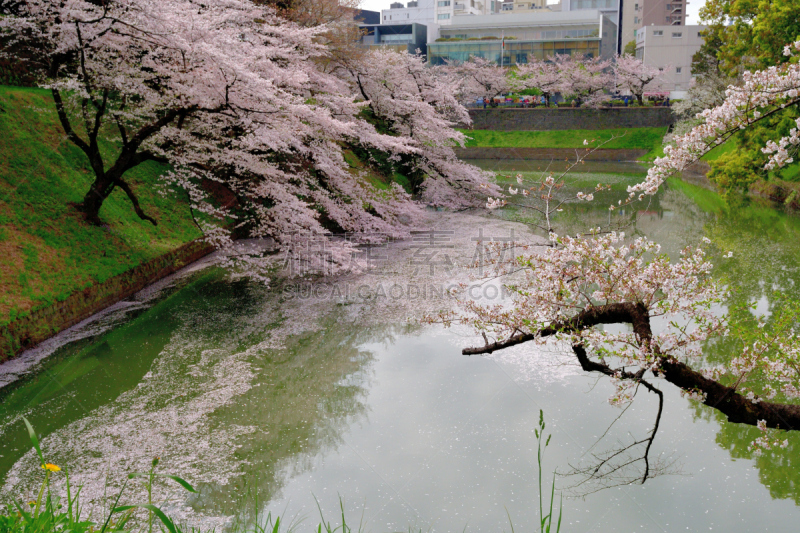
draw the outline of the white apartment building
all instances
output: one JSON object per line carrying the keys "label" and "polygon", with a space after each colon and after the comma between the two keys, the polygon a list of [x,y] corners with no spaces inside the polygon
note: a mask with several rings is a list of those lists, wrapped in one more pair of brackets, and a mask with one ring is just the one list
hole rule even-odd
{"label": "white apartment building", "polygon": [[398,2],[392,3],[389,9],[381,11],[381,24],[385,25],[418,23],[427,26],[428,42],[434,42],[439,36],[439,26],[451,25],[456,17],[476,15],[485,15],[500,12],[501,0],[412,0],[405,4]]}
{"label": "white apartment building", "polygon": [[533,12],[530,10],[549,10],[547,3],[547,0],[508,0],[501,3],[500,12],[507,15],[509,12],[518,13],[526,13]]}
{"label": "white apartment building", "polygon": [[664,92],[668,91],[672,99],[685,97],[691,83],[692,77],[691,67],[693,55],[700,49],[704,42],[703,32],[707,27],[698,25],[668,25],[656,26],[643,26],[637,31],[636,40],[637,45],[636,56],[646,64],[659,68],[665,69]]}
{"label": "white apartment building", "polygon": [[408,6],[398,2],[392,3],[389,9],[381,10],[381,24],[386,25],[411,24],[416,23],[425,25],[436,24],[435,12],[432,6],[438,0],[419,0],[408,2]]}
{"label": "white apartment building", "polygon": [[620,19],[620,39],[621,45],[620,54],[623,51],[625,46],[632,41],[635,42],[638,29],[642,27],[643,9],[643,2],[648,0],[623,0],[622,9]]}

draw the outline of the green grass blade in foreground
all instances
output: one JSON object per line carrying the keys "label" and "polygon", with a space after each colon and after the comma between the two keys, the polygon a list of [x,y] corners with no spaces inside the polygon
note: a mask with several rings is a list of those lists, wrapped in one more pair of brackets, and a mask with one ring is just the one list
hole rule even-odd
{"label": "green grass blade in foreground", "polygon": [[[171,479],[179,484],[185,489],[190,492],[197,493],[197,489],[196,491],[191,484],[186,481],[178,476],[168,474],[154,473],[152,476]],[[147,478],[151,476],[150,473],[137,472],[128,474],[128,479],[133,479],[139,477],[143,477]]]}
{"label": "green grass blade in foreground", "polygon": [[151,504],[134,504],[116,507],[112,510],[112,513],[122,512],[130,509],[139,508],[145,509],[153,513],[158,517],[171,533],[178,533],[177,529],[173,522],[157,507]]}
{"label": "green grass blade in foreground", "polygon": [[22,417],[23,420],[28,430],[29,436],[38,455],[40,459],[41,464],[44,465],[45,463],[42,451],[41,451],[37,435],[33,427],[26,417]]}

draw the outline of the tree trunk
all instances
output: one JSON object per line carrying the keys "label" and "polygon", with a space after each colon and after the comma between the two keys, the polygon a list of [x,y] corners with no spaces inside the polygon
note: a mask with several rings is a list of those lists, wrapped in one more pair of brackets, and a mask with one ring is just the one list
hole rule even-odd
{"label": "tree trunk", "polygon": [[104,201],[113,190],[114,186],[113,180],[109,179],[104,174],[97,177],[86,194],[80,209],[84,214],[85,219],[89,222],[96,225],[101,225],[102,223],[99,216],[99,212]]}

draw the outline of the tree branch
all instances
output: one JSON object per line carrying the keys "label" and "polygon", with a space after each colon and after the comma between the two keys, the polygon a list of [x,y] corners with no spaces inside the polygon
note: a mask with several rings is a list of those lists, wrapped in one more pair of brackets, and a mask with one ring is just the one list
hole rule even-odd
{"label": "tree branch", "polygon": [[[688,392],[701,392],[705,394],[704,404],[725,414],[730,422],[756,426],[761,419],[766,422],[767,427],[791,430],[800,429],[800,405],[775,403],[763,401],[753,402],[737,392],[734,388],[708,378],[671,356],[660,353],[659,347],[651,343],[652,335],[648,313],[644,305],[628,302],[588,308],[568,320],[557,322],[532,334],[522,333],[513,335],[506,340],[489,343],[482,347],[463,349],[463,355],[489,354],[495,351],[559,333],[574,333],[601,324],[630,323],[640,345],[650,346],[659,358],[657,373],[669,382]],[[582,345],[575,345],[573,350],[583,370],[640,382],[654,393],[657,389],[642,379],[644,373],[643,369],[635,374],[621,370],[616,370],[603,363],[596,362],[590,359]]]}
{"label": "tree branch", "polygon": [[121,179],[117,179],[115,183],[121,188],[122,188],[130,199],[136,213],[141,219],[151,222],[155,226],[157,226],[157,221],[145,214],[140,205],[138,199],[133,191],[129,185],[125,181]]}

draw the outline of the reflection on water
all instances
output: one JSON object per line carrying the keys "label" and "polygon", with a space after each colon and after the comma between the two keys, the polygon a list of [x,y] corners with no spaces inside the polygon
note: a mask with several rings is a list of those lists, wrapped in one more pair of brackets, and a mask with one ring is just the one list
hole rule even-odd
{"label": "reflection on water", "polygon": [[[541,408],[554,435],[544,470],[565,472],[648,436],[659,405],[656,396],[643,391],[621,418],[619,410],[607,404],[611,383],[580,372],[565,353],[521,346],[483,358],[462,358],[460,348],[478,341],[467,331],[414,326],[416,316],[448,306],[447,301],[404,298],[388,303],[373,295],[369,300],[303,299],[285,290],[229,280],[213,268],[195,275],[104,333],[61,347],[34,372],[0,390],[0,471],[4,476],[4,495],[36,490],[39,471],[18,416],[27,415],[42,435],[47,457],[71,468],[98,509],[105,489],[118,487],[122,478],[105,474],[143,469],[158,454],[166,471],[184,475],[201,488],[200,495],[187,501],[161,487],[158,498],[170,499],[166,509],[180,517],[206,516],[205,526],[224,523],[214,518],[239,514],[251,520],[255,494],[264,509],[316,523],[316,498],[330,521],[336,516],[340,495],[347,505],[349,520],[357,523],[362,514],[370,531],[404,530],[410,525],[437,531],[498,531],[508,527],[507,509],[516,529],[529,529],[538,516],[535,426]],[[753,460],[746,449],[755,429],[726,423],[718,413],[681,398],[673,386],[664,385],[664,412],[649,455],[654,464],[668,465],[671,474],[564,502],[565,531],[701,531],[785,531],[800,519],[799,439],[792,434],[789,448]],[[734,297],[769,310],[775,289],[795,295],[800,226],[796,218],[756,204],[729,209],[707,190],[674,181],[648,204],[610,215],[629,225],[626,232],[650,235],[671,254],[706,235],[721,249],[738,252],[717,271],[735,284]],[[610,182],[613,190],[593,204],[568,204],[558,222],[570,233],[610,220],[607,205],[640,177],[635,174],[603,174],[596,168],[577,177],[571,187]],[[454,230],[452,254],[471,260],[477,229],[487,226],[486,234],[524,233],[524,228],[502,221],[459,215],[426,222],[427,226]],[[369,286],[433,282],[408,266],[416,250],[400,242],[385,271],[347,280]],[[723,361],[730,356],[723,343],[708,346],[709,360]],[[523,211],[506,210],[494,213],[518,222],[526,216]],[[575,480],[558,478],[560,488]]]}

